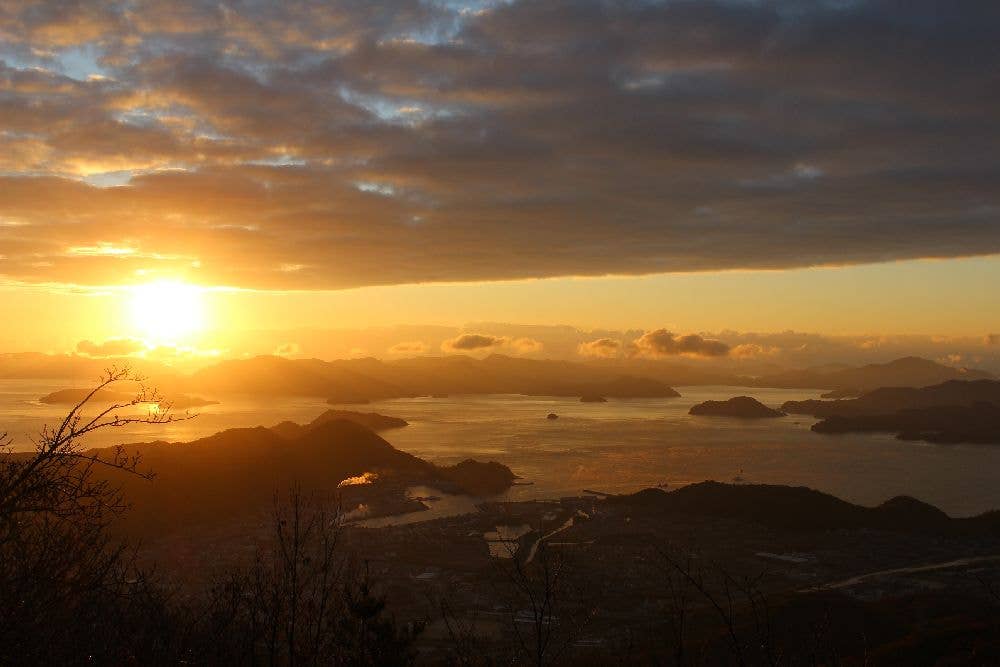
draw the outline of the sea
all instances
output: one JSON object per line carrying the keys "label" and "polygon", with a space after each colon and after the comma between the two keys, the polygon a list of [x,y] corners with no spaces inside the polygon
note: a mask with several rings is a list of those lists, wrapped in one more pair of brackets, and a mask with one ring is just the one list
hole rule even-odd
{"label": "sea", "polygon": [[[135,425],[93,433],[84,444],[96,447],[156,440],[184,442],[230,428],[274,424],[286,420],[308,422],[330,407],[375,412],[407,419],[409,426],[381,433],[397,448],[436,463],[451,464],[468,458],[498,461],[510,467],[521,479],[501,499],[520,500],[576,496],[587,490],[608,493],[627,493],[654,486],[670,489],[705,480],[809,486],[858,504],[875,505],[895,496],[908,495],[934,505],[953,516],[967,516],[1000,508],[1000,445],[942,445],[897,440],[890,434],[821,435],[809,430],[815,419],[802,415],[760,420],[689,416],[691,405],[748,394],[776,408],[786,401],[819,397],[817,391],[715,386],[680,386],[678,398],[610,399],[605,403],[582,403],[575,398],[510,395],[462,395],[384,400],[365,405],[329,406],[320,398],[262,399],[239,395],[215,397],[221,404],[196,409],[194,418],[165,425]],[[6,432],[15,450],[31,450],[33,439],[45,424],[58,425],[68,407],[39,403],[40,396],[80,383],[56,380],[0,380],[0,432]]]}

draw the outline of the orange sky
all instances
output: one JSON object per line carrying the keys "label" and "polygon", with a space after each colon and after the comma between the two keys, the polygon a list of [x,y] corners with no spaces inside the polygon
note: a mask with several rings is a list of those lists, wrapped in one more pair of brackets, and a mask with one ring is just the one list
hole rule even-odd
{"label": "orange sky", "polygon": [[[505,322],[513,324],[567,324],[583,329],[651,330],[664,327],[677,332],[775,332],[791,330],[831,335],[920,335],[982,339],[1000,330],[1000,295],[984,285],[1000,279],[1000,257],[965,260],[919,261],[837,268],[751,272],[743,271],[608,278],[576,278],[488,283],[409,285],[330,291],[300,291],[286,292],[200,288],[182,283],[145,283],[139,288],[57,288],[42,286],[8,286],[0,290],[0,308],[21,314],[19,326],[0,331],[0,346],[6,350],[72,351],[83,339],[99,344],[109,339],[132,338],[148,344],[179,347],[191,354],[239,354],[246,351],[271,352],[271,348],[247,346],[247,332],[267,330],[386,328],[398,325],[443,325],[457,328],[472,322]],[[366,351],[384,356],[385,347]]]}

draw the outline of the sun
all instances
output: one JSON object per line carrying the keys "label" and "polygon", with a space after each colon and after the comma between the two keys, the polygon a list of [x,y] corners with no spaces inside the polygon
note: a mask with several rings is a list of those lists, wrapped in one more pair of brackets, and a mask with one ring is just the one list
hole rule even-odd
{"label": "sun", "polygon": [[160,281],[132,287],[129,307],[133,325],[148,341],[159,343],[174,343],[198,333],[204,327],[204,313],[203,290],[196,286],[176,281]]}

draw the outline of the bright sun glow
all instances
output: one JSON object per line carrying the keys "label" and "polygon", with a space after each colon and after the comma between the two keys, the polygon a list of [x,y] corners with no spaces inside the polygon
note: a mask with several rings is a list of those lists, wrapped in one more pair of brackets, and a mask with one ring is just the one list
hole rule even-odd
{"label": "bright sun glow", "polygon": [[159,343],[173,343],[200,331],[203,326],[204,308],[202,290],[195,286],[183,283],[170,281],[160,281],[131,287],[130,311],[134,327],[148,340]]}

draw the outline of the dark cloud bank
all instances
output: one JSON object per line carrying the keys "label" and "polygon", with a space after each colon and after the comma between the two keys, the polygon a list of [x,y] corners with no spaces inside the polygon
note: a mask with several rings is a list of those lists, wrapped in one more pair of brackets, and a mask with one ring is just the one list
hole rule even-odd
{"label": "dark cloud bank", "polygon": [[402,282],[796,266],[997,253],[1000,244],[1000,2],[968,0],[594,2],[586,0],[454,3],[403,2],[1,3],[0,19],[0,277],[31,282],[115,283],[131,279],[136,270],[184,273],[190,280],[255,287],[330,288]]}

